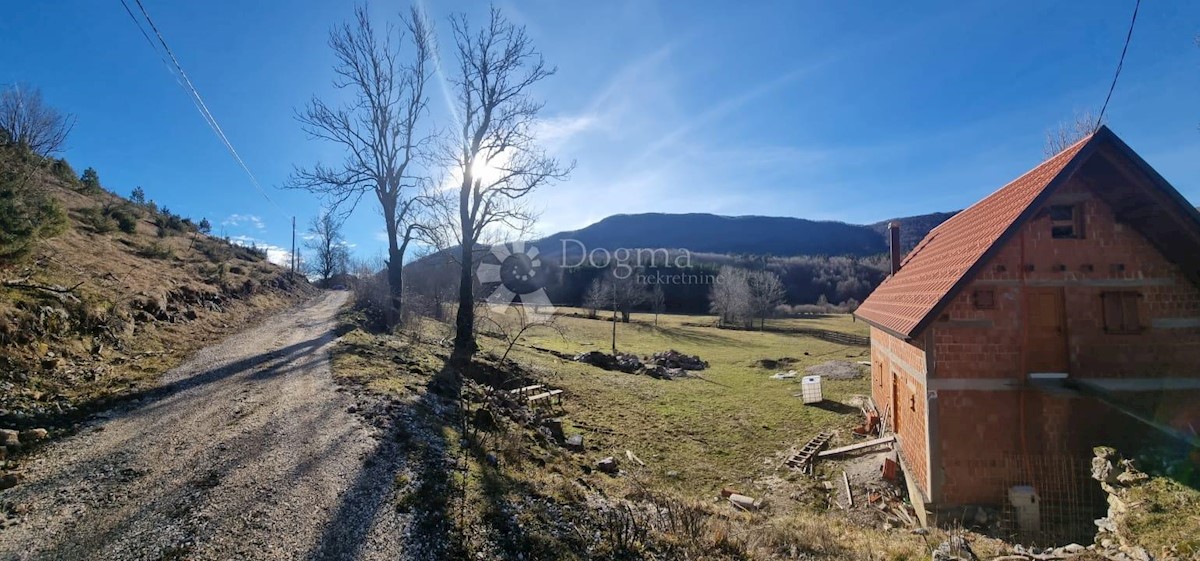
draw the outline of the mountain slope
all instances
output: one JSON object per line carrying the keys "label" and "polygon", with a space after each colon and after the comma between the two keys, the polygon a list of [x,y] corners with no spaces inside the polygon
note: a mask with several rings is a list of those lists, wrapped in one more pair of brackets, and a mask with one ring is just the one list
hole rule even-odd
{"label": "mountain slope", "polygon": [[582,229],[554,234],[536,242],[541,251],[555,254],[578,249],[579,244],[589,249],[649,248],[686,249],[693,252],[790,256],[795,255],[870,255],[887,251],[884,238],[867,227],[831,221],[817,221],[787,217],[741,216],[733,217],[708,214],[680,214],[648,213],[614,215]]}
{"label": "mountain slope", "polygon": [[895,218],[878,222],[868,226],[886,239],[888,223],[895,222],[900,222],[900,235],[901,246],[906,253],[917,245],[929,231],[956,214],[958,210],[949,212],[939,212],[915,216]]}

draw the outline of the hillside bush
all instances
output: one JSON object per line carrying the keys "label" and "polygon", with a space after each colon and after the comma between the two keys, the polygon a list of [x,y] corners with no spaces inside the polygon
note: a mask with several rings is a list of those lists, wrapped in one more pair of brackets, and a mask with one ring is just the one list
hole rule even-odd
{"label": "hillside bush", "polygon": [[118,225],[116,221],[101,207],[88,207],[78,211],[80,220],[94,232],[100,234],[106,234],[115,231]]}
{"label": "hillside bush", "polygon": [[174,252],[171,247],[161,242],[155,241],[142,249],[139,253],[141,256],[154,259],[168,259],[174,257]]}
{"label": "hillside bush", "polygon": [[128,234],[132,234],[136,233],[137,223],[137,217],[131,210],[123,208],[117,208],[112,210],[110,215],[117,223],[119,229],[123,232]]}
{"label": "hillside bush", "polygon": [[78,192],[90,194],[99,193],[102,189],[98,174],[94,168],[89,167],[84,171],[79,180]]}
{"label": "hillside bush", "polygon": [[76,172],[65,159],[54,159],[50,166],[51,173],[57,178],[66,186],[70,188],[78,188],[79,178]]}
{"label": "hillside bush", "polygon": [[9,151],[0,154],[0,263],[12,261],[26,254],[38,239],[54,236],[63,231],[67,223],[66,214],[61,205],[40,187],[36,187],[30,179],[30,169],[24,164],[19,156]]}

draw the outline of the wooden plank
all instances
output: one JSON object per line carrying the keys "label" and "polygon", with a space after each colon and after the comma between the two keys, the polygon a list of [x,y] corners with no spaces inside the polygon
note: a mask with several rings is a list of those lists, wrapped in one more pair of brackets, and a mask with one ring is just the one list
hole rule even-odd
{"label": "wooden plank", "polygon": [[818,457],[826,457],[845,453],[887,443],[893,442],[895,438],[893,434],[885,437],[834,449],[822,451],[817,454]]}
{"label": "wooden plank", "polygon": [[846,471],[843,471],[843,479],[847,496],[849,508],[854,508],[854,501],[851,489]]}
{"label": "wooden plank", "polygon": [[509,391],[511,394],[518,395],[535,390],[543,388],[544,386],[540,384],[536,384],[538,385],[533,385],[515,389]]}

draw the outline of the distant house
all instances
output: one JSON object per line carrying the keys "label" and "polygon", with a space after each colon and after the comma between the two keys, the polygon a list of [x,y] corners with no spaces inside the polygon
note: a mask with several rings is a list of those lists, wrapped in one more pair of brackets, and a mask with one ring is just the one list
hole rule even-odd
{"label": "distant house", "polygon": [[1200,428],[1200,226],[1198,211],[1105,126],[933,229],[903,260],[893,251],[893,272],[855,312],[871,326],[872,398],[888,426],[896,433],[904,471],[922,496],[916,498],[938,506],[1005,503],[1011,485],[1047,486],[1050,476],[1029,467],[1034,459],[1074,454],[1086,461],[1089,447],[1101,443],[1131,446],[1147,436]]}

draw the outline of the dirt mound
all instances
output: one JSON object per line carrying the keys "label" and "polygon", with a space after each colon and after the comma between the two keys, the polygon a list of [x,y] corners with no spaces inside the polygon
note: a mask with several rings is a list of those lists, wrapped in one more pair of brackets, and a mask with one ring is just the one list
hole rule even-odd
{"label": "dirt mound", "polygon": [[754,366],[770,370],[780,369],[780,367],[789,366],[797,362],[797,359],[790,357],[783,357],[778,359],[762,359],[755,362]]}
{"label": "dirt mound", "polygon": [[858,365],[848,362],[839,360],[832,360],[821,364],[808,367],[805,371],[807,375],[816,375],[826,379],[843,380],[848,380],[861,378],[864,374],[862,367]]}

